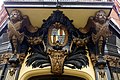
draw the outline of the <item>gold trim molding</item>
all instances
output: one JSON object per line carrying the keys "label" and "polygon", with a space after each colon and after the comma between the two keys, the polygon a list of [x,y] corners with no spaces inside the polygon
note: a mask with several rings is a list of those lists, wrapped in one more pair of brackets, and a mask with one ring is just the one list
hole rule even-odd
{"label": "gold trim molding", "polygon": [[[31,77],[35,76],[50,75],[54,75],[50,72],[51,68],[47,68],[45,69],[38,69],[29,71],[23,74],[23,76],[19,79],[17,80],[27,80]],[[96,80],[92,78],[92,76],[87,73],[83,71],[74,70],[70,69],[66,69],[65,67],[63,75],[75,76],[78,77],[85,78],[87,80]],[[43,74],[40,74],[41,73]],[[33,76],[31,76],[31,75],[32,75]]]}

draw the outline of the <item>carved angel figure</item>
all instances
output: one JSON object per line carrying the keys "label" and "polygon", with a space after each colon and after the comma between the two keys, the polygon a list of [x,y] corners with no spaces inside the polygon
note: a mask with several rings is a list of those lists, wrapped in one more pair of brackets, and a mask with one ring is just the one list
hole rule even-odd
{"label": "carved angel figure", "polygon": [[105,12],[106,11],[101,10],[99,11],[97,11],[95,15],[96,16],[93,16],[89,17],[89,18],[85,27],[81,29],[79,29],[81,33],[85,34],[89,34],[90,35],[90,39],[89,39],[91,42],[87,44],[89,50],[91,54],[95,54],[93,53],[99,54],[103,54],[104,52],[103,53],[105,44],[106,41],[105,41],[107,37],[111,35],[111,31],[109,29],[109,20]]}
{"label": "carved angel figure", "polygon": [[[26,42],[28,42],[29,43],[29,41],[26,40],[28,39],[29,39],[29,34],[26,33],[32,33],[30,34],[37,32],[38,30],[38,28],[37,27],[33,27],[33,26],[30,21],[28,16],[26,15],[22,15],[21,11],[20,11],[16,9],[15,9],[11,11],[10,15],[10,19],[9,23],[8,32],[9,35],[8,36],[12,45],[13,54],[14,53],[25,53],[28,47],[26,45],[28,44]],[[27,39],[26,39],[24,38],[28,38]],[[25,39],[26,41],[25,43]]]}
{"label": "carved angel figure", "polygon": [[95,44],[99,39],[105,38],[111,35],[111,33],[109,29],[109,20],[107,18],[106,13],[102,10],[101,10],[96,13],[94,18],[93,19],[93,25],[95,26],[93,26],[95,29],[95,33],[92,34],[92,39]]}
{"label": "carved angel figure", "polygon": [[93,19],[93,27],[95,31],[95,32],[92,33],[92,39],[95,45],[96,44],[98,47],[98,52],[101,56],[102,55],[104,54],[104,50],[105,42],[107,41],[105,41],[107,37],[111,35],[111,31],[109,29],[109,22],[108,17],[107,17],[105,12],[102,10],[101,10],[96,13],[94,18]]}
{"label": "carved angel figure", "polygon": [[17,53],[18,43],[20,44],[20,42],[21,44],[24,38],[24,35],[21,30],[22,29],[22,25],[23,19],[21,12],[18,10],[15,9],[11,11],[10,16],[10,20],[8,25],[8,29],[9,33],[8,31],[8,36],[12,44],[13,53]]}

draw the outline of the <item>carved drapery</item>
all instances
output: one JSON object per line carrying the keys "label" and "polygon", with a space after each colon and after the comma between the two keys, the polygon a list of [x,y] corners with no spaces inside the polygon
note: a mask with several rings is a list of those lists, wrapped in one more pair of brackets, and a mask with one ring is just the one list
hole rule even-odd
{"label": "carved drapery", "polygon": [[12,50],[14,54],[18,53],[18,43],[21,44],[23,40],[24,36],[23,35],[21,31],[20,33],[21,27],[22,29],[22,24],[23,20],[22,13],[18,10],[14,9],[16,10],[11,11],[10,16],[10,22],[8,24],[8,29],[9,33],[8,31],[8,36],[12,44]]}
{"label": "carved drapery", "polygon": [[103,55],[104,54],[104,50],[105,44],[106,41],[105,41],[108,36],[111,36],[111,31],[109,29],[109,21],[108,17],[107,17],[105,12],[103,10],[99,10],[101,11],[96,12],[95,17],[93,17],[93,23],[95,30],[96,31],[92,34],[92,38],[93,42],[97,44],[98,45],[98,49],[99,53],[97,54]]}

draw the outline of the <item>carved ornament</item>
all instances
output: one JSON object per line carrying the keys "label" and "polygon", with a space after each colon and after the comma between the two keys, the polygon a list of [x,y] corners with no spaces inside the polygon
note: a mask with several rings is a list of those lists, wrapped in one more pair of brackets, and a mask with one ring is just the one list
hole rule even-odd
{"label": "carved ornament", "polygon": [[101,40],[101,37],[105,38],[111,35],[111,33],[109,29],[109,21],[107,17],[105,12],[103,10],[99,10],[101,11],[96,12],[95,17],[94,16],[92,21],[96,32],[92,34],[92,39],[95,44],[100,38]]}
{"label": "carved ornament", "polygon": [[74,38],[73,41],[73,43],[75,43],[77,47],[80,46],[86,46],[87,42],[88,44],[89,38],[82,38],[84,39],[78,38]]}
{"label": "carved ornament", "polygon": [[9,71],[10,76],[11,76],[15,75],[16,69],[17,68],[10,68]]}
{"label": "carved ornament", "polygon": [[118,57],[107,55],[105,55],[104,58],[108,61],[110,66],[115,67],[116,67],[120,68],[120,58]]}
{"label": "carved ornament", "polygon": [[66,51],[58,50],[50,50],[49,49],[48,54],[50,58],[51,64],[51,72],[55,74],[58,74],[59,75],[63,73],[63,67],[65,59],[68,53]]}
{"label": "carved ornament", "polygon": [[[85,38],[81,38],[80,36],[81,34],[78,29],[76,29],[72,23],[72,20],[68,20],[70,19],[68,17],[64,15],[62,11],[57,10],[52,12],[54,13],[50,15],[47,20],[43,20],[44,22],[41,27],[35,34],[33,33],[28,33],[30,34],[29,38],[26,38],[29,40],[27,40],[31,47],[29,51],[30,54],[27,59],[26,64],[28,66],[32,65],[33,68],[39,67],[42,68],[47,66],[51,66],[51,72],[56,75],[62,75],[60,74],[64,73],[64,66],[71,67],[69,68],[76,69],[80,69],[87,66],[89,63],[88,59],[86,55],[87,53],[86,49],[86,45],[88,42],[89,38],[83,37]],[[41,39],[39,40],[43,42],[44,43],[36,44],[34,42],[35,37],[40,37]],[[25,34],[26,35],[28,36],[29,35]],[[32,44],[34,45],[31,45]]]}
{"label": "carved ornament", "polygon": [[1,63],[2,64],[9,63],[9,59],[14,55],[11,53],[5,53],[3,54],[2,54],[0,58],[1,60],[0,59]]}

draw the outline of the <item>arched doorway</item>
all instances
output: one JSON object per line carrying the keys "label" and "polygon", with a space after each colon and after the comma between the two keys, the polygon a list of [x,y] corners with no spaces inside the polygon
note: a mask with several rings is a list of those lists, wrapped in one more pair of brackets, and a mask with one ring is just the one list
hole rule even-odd
{"label": "arched doorway", "polygon": [[79,77],[66,75],[57,76],[55,75],[46,75],[42,76],[37,76],[31,77],[27,80],[86,80],[86,79]]}

